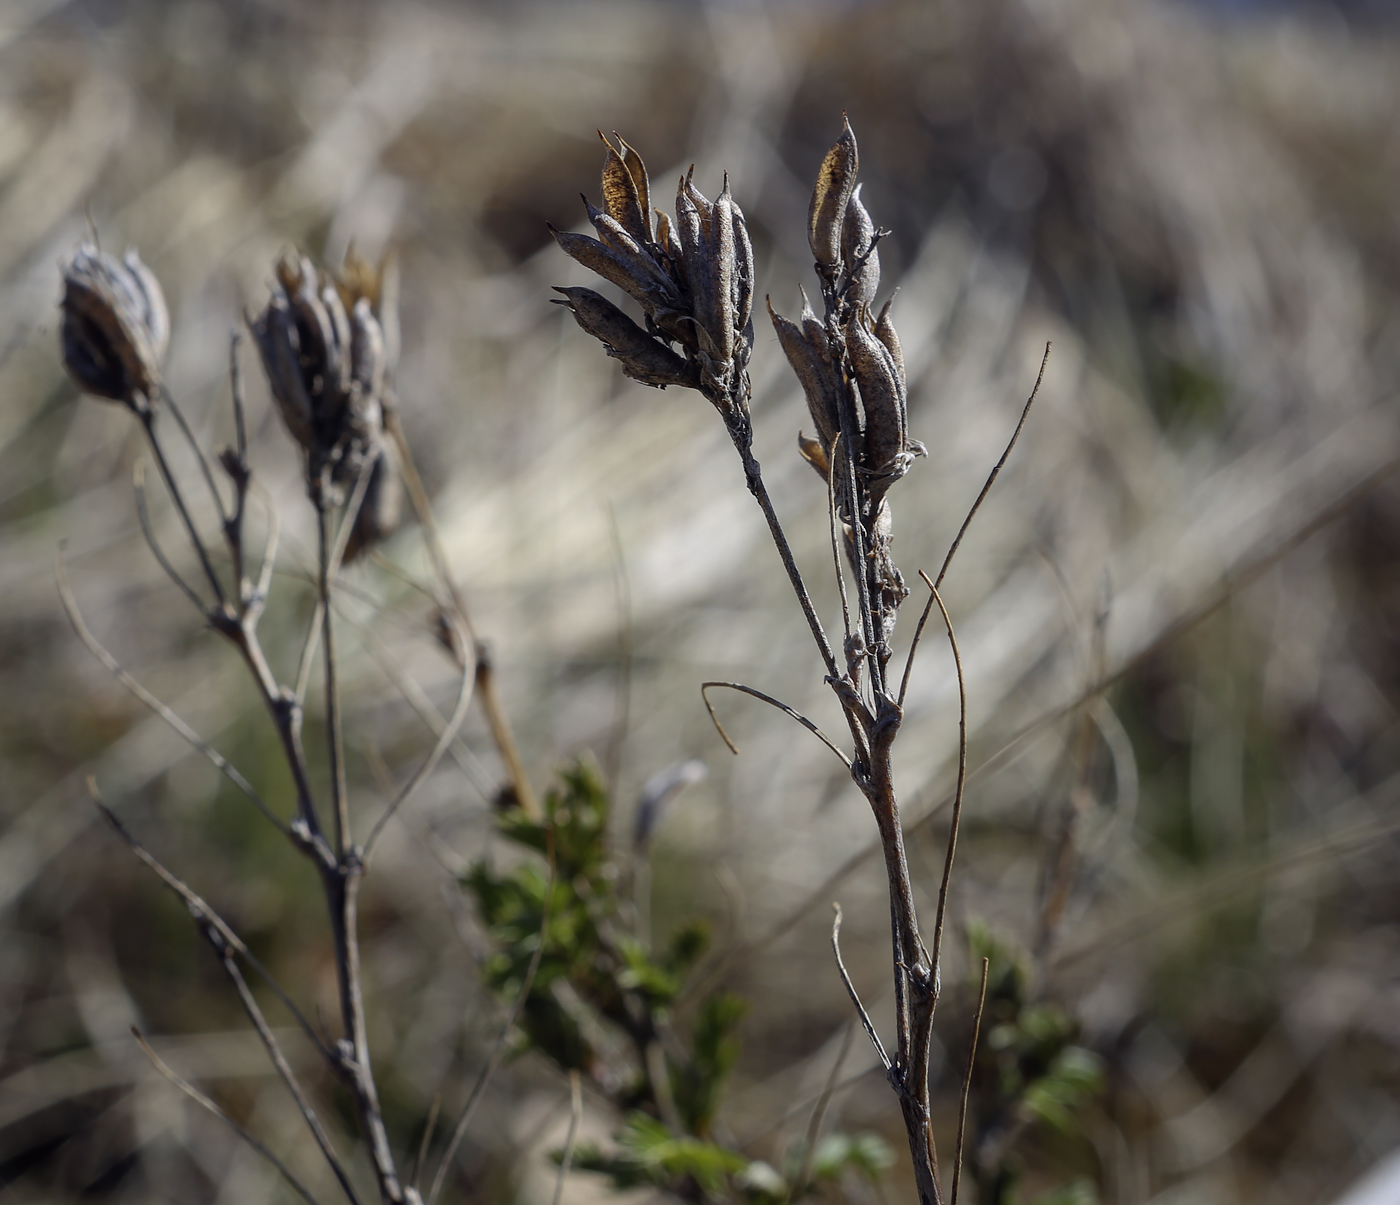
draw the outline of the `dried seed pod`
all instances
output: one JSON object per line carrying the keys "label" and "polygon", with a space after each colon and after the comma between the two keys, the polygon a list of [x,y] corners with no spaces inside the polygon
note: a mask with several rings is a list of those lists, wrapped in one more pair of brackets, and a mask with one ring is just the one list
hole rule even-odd
{"label": "dried seed pod", "polygon": [[651,335],[605,298],[586,287],[555,287],[567,299],[558,303],[568,307],[581,328],[602,342],[610,355],[618,359],[626,375],[643,383],[664,388],[671,384],[698,387],[699,379],[694,367],[657,338]]}
{"label": "dried seed pod", "polygon": [[870,475],[870,492],[872,503],[878,503],[888,486],[906,472],[913,457],[908,447],[906,398],[890,352],[867,327],[865,312],[853,316],[846,329],[846,344],[852,372],[860,390],[865,415],[865,446],[864,467]]}
{"label": "dried seed pod", "polygon": [[664,268],[656,261],[649,249],[650,244],[641,244],[617,221],[591,204],[585,195],[583,199],[589,217],[604,245],[612,250],[628,263],[639,268],[646,274],[669,296],[674,296],[676,291]]}
{"label": "dried seed pod", "polygon": [[702,314],[708,307],[704,294],[708,281],[704,266],[704,224],[700,210],[695,201],[696,196],[709,209],[707,200],[689,185],[689,180],[682,178],[677,192],[674,230],[681,250],[681,261],[695,312]]}
{"label": "dried seed pod", "polygon": [[559,231],[550,225],[548,229],[563,250],[584,266],[621,288],[646,308],[668,308],[676,302],[672,293],[662,286],[644,263],[624,256],[589,236]]}
{"label": "dried seed pod", "polygon": [[350,563],[388,537],[398,528],[402,515],[403,485],[388,445],[380,444],[375,451],[375,458],[369,470],[370,476],[346,546],[344,557],[345,563]]}
{"label": "dried seed pod", "polygon": [[744,216],[738,204],[731,199],[735,266],[733,277],[733,304],[735,312],[735,329],[746,338],[748,346],[752,347],[752,311],[755,276],[753,251]]}
{"label": "dried seed pod", "polygon": [[732,198],[726,173],[722,190],[714,204],[708,225],[706,253],[708,278],[704,292],[707,309],[698,312],[697,317],[710,334],[721,358],[727,362],[734,356],[735,312],[734,301],[736,293],[734,231]]}
{"label": "dried seed pod", "polygon": [[847,205],[842,234],[842,254],[845,270],[850,278],[847,298],[858,307],[872,304],[879,287],[880,267],[878,251],[875,246],[875,225],[860,199],[861,185],[857,184]]}
{"label": "dried seed pod", "polygon": [[855,185],[858,168],[858,152],[855,137],[847,120],[843,119],[843,133],[827,154],[820,167],[809,207],[808,224],[809,244],[817,263],[826,269],[834,268],[839,262],[841,238],[847,207]]}
{"label": "dried seed pod", "polygon": [[63,271],[61,345],[65,367],[79,387],[95,395],[136,408],[151,405],[158,387],[161,364],[170,338],[169,316],[159,284],[133,250],[128,252],[121,263],[85,243]]}
{"label": "dried seed pod", "polygon": [[339,289],[304,256],[283,255],[276,267],[277,284],[265,309],[248,322],[259,349],[274,399],[289,431],[305,452],[308,489],[318,503],[338,501],[346,485],[356,480],[367,461],[378,454],[383,416],[381,398],[386,362],[383,334],[367,297],[356,300],[352,315],[346,314]]}
{"label": "dried seed pod", "polygon": [[900,385],[907,391],[907,382],[903,352],[899,338],[891,319],[891,309],[898,292],[897,288],[881,309],[873,332],[889,352],[895,367]]}
{"label": "dried seed pod", "polygon": [[355,303],[350,320],[350,356],[353,386],[360,398],[379,398],[382,388],[386,364],[385,343],[382,330],[373,313],[368,299],[362,298]]}
{"label": "dried seed pod", "polygon": [[285,294],[275,293],[260,315],[247,319],[250,330],[258,347],[274,401],[289,432],[302,449],[309,453],[316,443],[312,402],[306,386],[300,355],[300,335]]}
{"label": "dried seed pod", "polygon": [[602,175],[603,200],[606,213],[612,218],[640,244],[645,245],[651,242],[649,187],[644,167],[638,154],[619,138],[623,150],[620,154],[599,130],[599,135],[607,149]]}
{"label": "dried seed pod", "polygon": [[[824,329],[813,320],[814,331],[805,322],[801,327],[774,311],[769,298],[768,310],[781,346],[802,386],[817,433],[819,447],[829,447],[840,429],[840,385],[830,355]],[[811,313],[804,294],[804,318]]]}

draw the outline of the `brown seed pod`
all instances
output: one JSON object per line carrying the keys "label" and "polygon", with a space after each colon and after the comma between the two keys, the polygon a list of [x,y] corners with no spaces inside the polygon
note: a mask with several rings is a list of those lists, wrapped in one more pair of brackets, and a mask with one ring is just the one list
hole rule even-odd
{"label": "brown seed pod", "polygon": [[597,240],[585,235],[559,231],[551,225],[548,229],[564,251],[584,266],[622,289],[647,308],[668,308],[675,300],[643,263],[630,260]]}
{"label": "brown seed pod", "polygon": [[720,358],[727,361],[732,359],[734,350],[735,320],[734,300],[737,289],[735,278],[735,253],[732,197],[726,175],[721,193],[714,204],[708,225],[706,253],[708,280],[704,291],[707,310],[697,312],[697,317],[712,337]]}
{"label": "brown seed pod", "polygon": [[643,383],[659,387],[670,385],[698,386],[699,379],[694,367],[660,340],[650,334],[605,298],[590,289],[576,286],[555,288],[566,299],[557,303],[568,307],[581,328],[604,344],[609,354],[618,360],[627,375]]}
{"label": "brown seed pod", "polygon": [[584,195],[583,199],[589,217],[602,243],[629,264],[639,268],[669,295],[675,296],[675,289],[667,273],[652,255],[649,244],[639,243],[621,224],[603,211],[595,208]]}
{"label": "brown seed pod", "polygon": [[819,171],[809,207],[808,224],[809,244],[817,263],[826,268],[834,268],[839,262],[841,236],[848,204],[855,185],[858,168],[858,152],[855,137],[847,120],[843,119],[843,133],[824,158]]}
{"label": "brown seed pod", "polygon": [[731,200],[735,265],[733,280],[734,292],[735,327],[750,348],[753,342],[752,325],[752,311],[755,276],[753,251],[744,216],[739,206]]}
{"label": "brown seed pod", "polygon": [[[839,385],[829,352],[824,329],[814,321],[815,331],[805,323],[801,327],[774,311],[769,298],[768,311],[782,348],[802,386],[813,421],[817,428],[817,440],[820,447],[829,447],[840,429],[840,402]],[[804,295],[804,317],[811,312]]]}
{"label": "brown seed pod", "polygon": [[160,368],[169,340],[169,315],[158,283],[133,250],[120,262],[84,244],[63,271],[61,345],[65,367],[79,387],[94,395],[138,408],[152,403],[158,388]]}
{"label": "brown seed pod", "polygon": [[853,316],[846,329],[846,344],[852,372],[859,387],[865,414],[865,446],[864,467],[871,475],[871,501],[878,503],[888,485],[907,471],[912,456],[908,451],[906,398],[890,352],[866,326],[866,313],[860,312]]}
{"label": "brown seed pod", "polygon": [[[623,153],[616,151],[600,130],[598,135],[608,149],[602,173],[604,210],[615,220],[640,244],[651,243],[649,191],[644,167],[640,166],[640,157],[622,141]],[[630,156],[634,164],[630,165],[623,156]]]}
{"label": "brown seed pod", "polygon": [[880,273],[879,253],[875,248],[875,225],[860,199],[862,185],[856,184],[847,206],[842,235],[842,256],[845,269],[851,280],[847,297],[856,306],[867,306],[872,304],[879,287]]}
{"label": "brown seed pod", "polygon": [[901,387],[907,391],[907,382],[903,352],[899,338],[891,319],[891,309],[898,292],[897,288],[881,310],[874,328],[874,334],[890,353]]}

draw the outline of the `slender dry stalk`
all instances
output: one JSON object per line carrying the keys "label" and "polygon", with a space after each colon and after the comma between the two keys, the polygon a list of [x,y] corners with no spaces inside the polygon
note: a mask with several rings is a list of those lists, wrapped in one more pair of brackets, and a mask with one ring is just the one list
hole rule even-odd
{"label": "slender dry stalk", "polygon": [[[932,580],[930,602],[943,612],[957,665],[961,706],[959,779],[931,955],[921,936],[893,774],[892,749],[901,727],[913,649],[896,691],[888,670],[896,613],[909,592],[892,556],[893,515],[887,494],[926,450],[908,431],[907,385],[900,342],[891,319],[891,298],[877,314],[873,307],[879,287],[878,231],[859,196],[857,142],[848,124],[821,164],[809,209],[807,232],[819,283],[820,317],[805,299],[798,322],[768,310],[780,343],[803,388],[817,436],[799,436],[799,452],[826,481],[834,563],[842,602],[843,639],[838,663],[769,495],[753,449],[748,361],[753,344],[754,267],[743,215],[726,185],[713,203],[697,190],[688,174],[679,184],[674,222],[664,214],[654,228],[649,206],[650,184],[641,159],[627,143],[607,144],[601,209],[587,208],[599,238],[553,231],[564,251],[630,295],[645,311],[645,329],[593,290],[576,287],[558,289],[581,328],[601,340],[626,374],[648,385],[694,387],[716,407],[740,459],[745,484],[761,509],[849,730],[853,751],[848,755],[804,715],[759,690],[734,682],[705,682],[701,695],[730,751],[738,751],[716,719],[707,691],[720,685],[754,696],[791,716],[838,754],[873,810],[890,898],[896,1041],[887,1055],[839,960],[839,908],[831,939],[839,970],[901,1105],[921,1205],[941,1205],[928,1078],[933,1019],[939,995],[939,956],[966,771],[966,697],[953,625]],[[940,581],[1022,429],[1041,382],[1039,377],[1015,432],[944,559]],[[855,586],[852,599],[841,564],[843,552]]]}

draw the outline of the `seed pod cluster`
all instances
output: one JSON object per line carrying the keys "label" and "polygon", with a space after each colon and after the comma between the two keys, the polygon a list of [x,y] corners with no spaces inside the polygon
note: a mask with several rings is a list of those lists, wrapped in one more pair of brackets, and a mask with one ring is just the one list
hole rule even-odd
{"label": "seed pod cluster", "polygon": [[171,328],[167,309],[158,281],[132,250],[120,262],[85,243],[63,269],[61,344],[64,366],[79,387],[96,396],[122,403],[140,412],[153,405]]}
{"label": "seed pod cluster", "polygon": [[[848,397],[856,430],[846,433],[865,497],[861,512],[869,525],[875,523],[886,491],[926,449],[908,436],[907,389],[902,351],[890,315],[892,298],[875,318],[871,309],[879,287],[878,231],[863,203],[857,181],[858,149],[848,122],[838,140],[824,158],[809,207],[809,240],[822,282],[826,312],[824,320],[816,317],[804,291],[802,315],[796,324],[768,307],[779,341],[803,388],[820,446],[828,450],[841,426],[842,402]],[[798,440],[801,453],[825,477],[829,468],[804,436]]]}
{"label": "seed pod cluster", "polygon": [[557,288],[582,329],[600,340],[629,377],[653,386],[679,385],[698,389],[728,417],[746,412],[748,392],[747,366],[752,347],[753,255],[744,217],[731,194],[727,178],[720,196],[711,202],[694,186],[690,173],[679,182],[674,221],[658,210],[653,227],[648,176],[639,154],[619,137],[617,148],[604,138],[607,149],[602,178],[602,210],[584,202],[597,237],[549,229],[564,251],[638,302],[644,314],[644,327],[595,291],[583,287]]}
{"label": "seed pod cluster", "polygon": [[277,407],[288,429],[305,453],[308,487],[314,501],[337,504],[382,451],[382,391],[387,359],[383,331],[367,296],[357,296],[348,312],[335,282],[319,272],[306,256],[286,254],[279,260],[271,298],[263,310],[249,321]]}

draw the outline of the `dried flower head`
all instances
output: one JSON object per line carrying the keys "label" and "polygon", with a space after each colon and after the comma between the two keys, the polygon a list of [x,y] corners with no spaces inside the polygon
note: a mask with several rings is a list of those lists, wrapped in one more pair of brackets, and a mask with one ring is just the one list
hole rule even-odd
{"label": "dried flower head", "polygon": [[84,243],[63,271],[61,345],[65,367],[79,387],[96,396],[123,403],[136,410],[147,410],[154,402],[170,332],[168,312],[159,284],[134,251],[128,251],[121,262]]}
{"label": "dried flower head", "polygon": [[249,321],[275,401],[288,429],[305,453],[308,487],[314,499],[333,505],[379,455],[382,424],[381,398],[386,361],[383,332],[367,297],[358,296],[348,313],[339,289],[304,256],[286,254],[278,261],[272,296],[261,313]]}
{"label": "dried flower head", "polygon": [[600,340],[629,377],[654,386],[680,385],[698,389],[729,419],[746,415],[749,390],[747,366],[752,348],[753,255],[743,214],[731,195],[727,177],[720,195],[712,202],[695,188],[690,172],[679,182],[674,222],[659,210],[653,228],[648,177],[639,154],[619,137],[616,149],[604,136],[607,149],[602,178],[602,210],[584,202],[598,238],[550,229],[564,251],[637,301],[643,309],[645,328],[593,290],[579,287],[557,289],[582,328]]}

